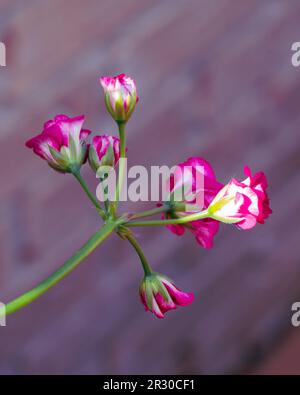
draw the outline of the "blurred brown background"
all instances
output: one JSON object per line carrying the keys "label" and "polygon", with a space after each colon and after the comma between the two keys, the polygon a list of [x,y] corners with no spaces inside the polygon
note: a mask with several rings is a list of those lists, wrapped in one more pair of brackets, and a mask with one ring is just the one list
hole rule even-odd
{"label": "blurred brown background", "polygon": [[[136,78],[140,97],[138,107],[128,126],[130,164],[173,165],[193,155],[203,156],[212,163],[220,180],[225,182],[232,176],[242,176],[243,165],[247,164],[255,171],[264,170],[269,178],[271,203],[274,213],[265,225],[245,233],[225,224],[216,238],[214,250],[206,251],[197,246],[192,237],[177,238],[165,229],[137,230],[138,237],[155,269],[172,277],[181,288],[195,292],[197,296],[193,306],[168,313],[166,320],[158,320],[142,310],[137,291],[142,272],[138,260],[129,244],[113,236],[71,275],[32,305],[8,318],[6,328],[0,327],[0,370],[1,374],[79,373],[148,374],[165,373],[300,373],[300,329],[291,327],[291,303],[300,300],[299,182],[300,158],[300,69],[291,65],[291,44],[300,40],[300,1],[222,0],[58,0],[36,1],[0,0],[0,40],[7,45],[7,67],[0,69],[1,126],[0,133],[0,300],[5,302],[33,286],[56,268],[89,238],[99,225],[97,215],[72,177],[57,174],[24,147],[25,140],[40,131],[44,121],[59,113],[71,115],[87,114],[86,126],[94,131],[116,131],[115,125],[105,111],[98,76],[124,72]],[[91,187],[96,188],[96,180],[87,166],[84,172]]]}

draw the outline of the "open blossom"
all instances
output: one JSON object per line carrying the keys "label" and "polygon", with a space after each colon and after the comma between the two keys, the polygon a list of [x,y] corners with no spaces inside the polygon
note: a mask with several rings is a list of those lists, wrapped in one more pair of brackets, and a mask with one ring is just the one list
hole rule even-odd
{"label": "open blossom", "polygon": [[[206,209],[223,186],[223,185],[216,180],[215,174],[210,164],[202,158],[196,157],[191,157],[184,162],[179,164],[174,174],[169,181],[169,189],[171,193],[187,185],[187,196],[190,192],[193,196],[197,196],[192,201],[184,202],[189,204],[196,200],[200,200],[202,204],[201,209]],[[187,224],[168,225],[167,227],[175,234],[180,236],[184,234],[186,229],[190,231],[195,237],[197,242],[204,248],[211,248],[213,245],[213,239],[219,228],[219,222],[210,218],[190,222]],[[180,212],[176,211],[176,213],[170,213],[166,214],[167,218],[174,218],[174,214],[179,218],[195,212],[184,211]],[[203,179],[200,184],[196,181]]]}
{"label": "open blossom", "polygon": [[129,77],[124,74],[119,75],[115,77],[106,76],[100,78],[100,82],[104,90],[105,98],[105,103],[108,111],[116,122],[127,122],[134,110],[135,106],[138,101],[138,97],[137,92],[136,85],[133,79]]}
{"label": "open blossom", "polygon": [[177,306],[186,306],[192,303],[194,299],[194,295],[191,293],[187,293],[180,290],[175,286],[171,280],[164,276],[158,273],[152,273],[145,276],[140,285],[140,290],[139,290],[141,299],[146,311],[150,311],[155,314],[156,317],[160,318],[164,318],[164,314],[168,311],[177,308]]}
{"label": "open blossom", "polygon": [[96,172],[103,167],[115,167],[119,160],[120,152],[120,141],[117,137],[106,135],[98,136],[93,137],[92,142],[89,149],[89,162],[93,170]]}
{"label": "open blossom", "polygon": [[263,172],[259,172],[252,176],[251,171],[247,165],[244,170],[244,172],[247,177],[244,181],[240,182],[233,178],[218,194],[212,202],[209,208],[209,211],[214,218],[225,223],[235,223],[239,228],[247,230],[252,228],[258,223],[263,224],[265,219],[272,213],[269,203],[269,199],[266,191],[268,186],[266,177]]}
{"label": "open blossom", "polygon": [[32,138],[26,142],[26,146],[31,149],[43,159],[47,161],[52,168],[62,173],[74,171],[78,170],[82,164],[87,160],[87,149],[86,138],[90,135],[91,131],[82,128],[85,119],[83,115],[71,118],[65,115],[57,115],[54,120],[50,120],[45,123],[42,133]]}

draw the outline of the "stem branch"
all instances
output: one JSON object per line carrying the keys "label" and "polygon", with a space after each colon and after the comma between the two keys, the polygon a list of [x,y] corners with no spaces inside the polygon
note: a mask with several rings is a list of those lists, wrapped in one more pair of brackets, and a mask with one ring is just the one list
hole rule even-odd
{"label": "stem branch", "polygon": [[82,176],[79,170],[75,172],[73,172],[74,177],[75,177],[82,187],[88,197],[93,204],[96,208],[99,214],[104,220],[106,217],[104,210],[101,207],[98,201],[91,191],[90,190]]}
{"label": "stem branch", "polygon": [[141,247],[133,235],[126,235],[127,240],[129,241],[134,248],[138,255],[141,261],[145,275],[148,275],[152,273],[152,270],[145,256]]}
{"label": "stem branch", "polygon": [[202,219],[208,218],[210,216],[207,210],[205,210],[201,212],[174,219],[158,220],[140,221],[126,222],[124,225],[127,227],[134,227],[153,226],[170,225],[183,224],[197,220]]}
{"label": "stem branch", "polygon": [[69,259],[57,270],[31,290],[18,297],[7,304],[5,309],[7,315],[11,314],[26,306],[38,298],[60,281],[71,272],[92,252],[110,235],[119,224],[119,221],[108,222],[99,230]]}
{"label": "stem branch", "polygon": [[169,208],[162,206],[157,208],[156,208],[145,211],[132,214],[129,218],[130,220],[140,218],[156,215],[167,211],[169,210]]}

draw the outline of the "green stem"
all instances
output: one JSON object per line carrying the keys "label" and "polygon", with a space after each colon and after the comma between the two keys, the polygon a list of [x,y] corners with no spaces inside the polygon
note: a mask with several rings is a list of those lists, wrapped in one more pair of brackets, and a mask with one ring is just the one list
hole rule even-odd
{"label": "green stem", "polygon": [[79,170],[75,172],[73,172],[74,177],[75,177],[82,187],[88,197],[96,208],[99,214],[104,220],[106,217],[104,210],[101,207],[98,201],[89,188],[82,176]]}
{"label": "green stem", "polygon": [[124,225],[127,227],[133,227],[154,226],[169,225],[184,224],[193,221],[210,217],[210,216],[207,210],[202,211],[202,212],[189,215],[175,219],[159,220],[140,221],[126,222]]}
{"label": "green stem", "polygon": [[119,224],[118,220],[113,222],[108,222],[89,239],[85,245],[80,249],[57,270],[31,290],[18,297],[6,305],[6,314],[8,315],[13,313],[26,306],[38,298],[60,281],[71,272],[92,252],[110,235]]}
{"label": "green stem", "polygon": [[152,273],[152,270],[145,256],[141,247],[133,235],[126,235],[127,240],[129,241],[134,248],[138,255],[142,264],[145,275],[148,275]]}
{"label": "green stem", "polygon": [[116,188],[116,196],[113,206],[114,215],[116,216],[118,206],[120,198],[120,193],[121,193],[124,175],[125,164],[126,152],[126,138],[125,127],[126,123],[124,122],[118,122],[119,133],[120,143],[120,152],[119,165],[118,178]]}
{"label": "green stem", "polygon": [[[104,202],[105,208],[106,213],[109,214],[109,206],[110,208],[109,200],[106,198]],[[107,194],[108,192],[108,186],[106,186],[103,191],[104,194]]]}
{"label": "green stem", "polygon": [[110,206],[109,201],[107,197],[108,189],[108,185],[104,186],[105,178],[101,178],[100,181],[101,184],[104,197],[105,200],[104,201],[105,211],[108,216],[109,214],[109,210]]}
{"label": "green stem", "polygon": [[186,210],[186,204],[184,203],[173,203],[172,206],[168,205],[163,205],[160,207],[154,208],[146,211],[134,213],[135,214],[129,214],[128,217],[129,220],[146,217],[155,215],[167,212],[174,212],[172,213],[179,212],[185,212]]}
{"label": "green stem", "polygon": [[169,208],[162,206],[157,208],[156,208],[141,212],[136,213],[129,216],[130,221],[131,220],[133,219],[146,217],[151,216],[165,212],[169,210]]}

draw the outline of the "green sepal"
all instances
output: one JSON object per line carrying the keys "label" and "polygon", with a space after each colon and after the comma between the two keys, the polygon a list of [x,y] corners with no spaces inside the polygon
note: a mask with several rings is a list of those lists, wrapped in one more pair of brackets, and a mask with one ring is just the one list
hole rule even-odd
{"label": "green sepal", "polygon": [[72,134],[69,134],[69,147],[70,157],[71,161],[76,163],[80,161],[79,155],[77,147],[77,145]]}
{"label": "green sepal", "polygon": [[113,167],[114,163],[114,152],[113,147],[110,143],[109,145],[104,156],[101,159],[101,166],[109,166]]}
{"label": "green sepal", "polygon": [[[61,169],[61,170],[65,170],[67,169],[69,165],[69,161],[66,157],[56,150],[53,147],[49,146],[49,150],[53,158],[57,163]],[[54,165],[56,165],[55,163]]]}
{"label": "green sepal", "polygon": [[114,167],[107,165],[109,166],[102,166],[102,165],[97,169],[96,173],[96,177],[100,179],[100,183],[104,181],[106,179],[113,168]]}
{"label": "green sepal", "polygon": [[219,216],[215,214],[210,214],[210,217],[221,222],[228,224],[234,224],[242,221],[243,219],[244,218],[239,218],[225,217]]}
{"label": "green sepal", "polygon": [[114,110],[111,105],[110,100],[109,94],[105,94],[105,101],[106,107],[108,111],[115,120],[115,118]]}
{"label": "green sepal", "polygon": [[236,198],[234,197],[236,196],[227,196],[222,198],[218,201],[217,201],[209,206],[208,210],[209,214],[213,214],[218,211],[222,209],[222,208]]}
{"label": "green sepal", "polygon": [[89,151],[89,155],[88,160],[91,167],[96,173],[99,167],[99,161],[98,156],[94,147],[91,144]]}
{"label": "green sepal", "polygon": [[170,296],[164,284],[159,280],[158,282],[157,280],[157,292],[162,295],[162,296],[166,302],[169,302],[170,300]]}
{"label": "green sepal", "polygon": [[163,298],[166,302],[170,302],[170,296],[164,284],[163,285],[163,280],[165,280],[171,283],[172,283],[172,280],[171,280],[167,277],[155,272],[145,276],[140,286],[140,292],[142,292],[145,296],[146,302],[149,309],[153,309],[153,299],[155,295],[159,293]]}
{"label": "green sepal", "polygon": [[153,293],[153,289],[151,281],[151,279],[147,278],[148,276],[144,279],[145,287],[145,297],[147,305],[150,310],[152,310],[153,306],[153,297],[154,297]]}

